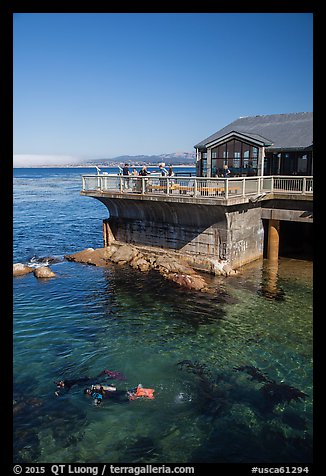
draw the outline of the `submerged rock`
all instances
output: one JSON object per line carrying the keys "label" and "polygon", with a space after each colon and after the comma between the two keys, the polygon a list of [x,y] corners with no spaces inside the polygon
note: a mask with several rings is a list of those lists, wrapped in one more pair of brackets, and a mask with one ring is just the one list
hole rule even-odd
{"label": "submerged rock", "polygon": [[207,288],[207,284],[206,282],[201,276],[197,275],[182,274],[174,273],[170,273],[166,275],[163,276],[170,280],[171,280],[181,286],[187,287],[188,289],[192,289],[198,291],[206,290]]}
{"label": "submerged rock", "polygon": [[51,264],[55,264],[61,262],[62,260],[61,258],[54,256],[49,256],[41,257],[33,256],[28,262],[30,267],[39,267],[37,266],[44,264],[42,265],[47,266]]}

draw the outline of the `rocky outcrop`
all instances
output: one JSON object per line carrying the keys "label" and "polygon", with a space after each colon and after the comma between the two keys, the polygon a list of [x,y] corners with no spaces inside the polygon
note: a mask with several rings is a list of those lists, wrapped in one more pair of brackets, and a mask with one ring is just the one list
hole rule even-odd
{"label": "rocky outcrop", "polygon": [[156,270],[166,279],[170,280],[181,286],[198,291],[207,291],[207,284],[204,278],[197,273],[190,265],[175,256],[171,256],[167,253],[157,255],[154,251],[142,252],[136,246],[127,244],[113,244],[109,247],[96,249],[89,248],[76,253],[64,256],[68,260],[98,266],[104,266],[111,262],[121,265],[128,264],[135,269],[144,272],[151,270]]}
{"label": "rocky outcrop", "polygon": [[14,264],[13,265],[13,275],[14,277],[18,276],[22,276],[33,272],[34,276],[37,278],[51,278],[56,277],[56,274],[47,266],[33,267],[20,263],[16,263]]}
{"label": "rocky outcrop", "polygon": [[35,277],[38,278],[42,279],[45,278],[51,278],[56,277],[56,274],[47,266],[43,266],[45,267],[39,267],[34,269],[33,272]]}
{"label": "rocky outcrop", "polygon": [[18,276],[22,276],[32,272],[33,270],[34,269],[30,267],[21,263],[16,263],[14,264],[13,265],[13,275],[14,277]]}

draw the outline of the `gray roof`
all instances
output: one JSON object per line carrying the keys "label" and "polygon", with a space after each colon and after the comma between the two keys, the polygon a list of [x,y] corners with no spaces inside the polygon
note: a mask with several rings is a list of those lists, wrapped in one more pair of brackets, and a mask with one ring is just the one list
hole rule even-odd
{"label": "gray roof", "polygon": [[242,117],[236,120],[194,146],[196,148],[205,148],[207,144],[218,139],[231,132],[238,132],[261,141],[264,139],[266,146],[272,144],[271,149],[293,149],[310,147],[313,143],[313,112],[296,113],[265,115]]}

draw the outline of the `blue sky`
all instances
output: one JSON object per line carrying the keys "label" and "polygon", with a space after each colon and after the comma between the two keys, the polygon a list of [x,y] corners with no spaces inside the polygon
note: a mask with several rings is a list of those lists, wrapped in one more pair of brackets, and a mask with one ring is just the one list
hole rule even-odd
{"label": "blue sky", "polygon": [[313,43],[313,15],[308,13],[169,13],[72,13],[26,14],[14,14],[14,155],[46,156],[49,161],[51,156],[95,158],[123,155],[157,154],[181,151],[192,151],[195,144],[241,116],[312,111],[313,103]]}

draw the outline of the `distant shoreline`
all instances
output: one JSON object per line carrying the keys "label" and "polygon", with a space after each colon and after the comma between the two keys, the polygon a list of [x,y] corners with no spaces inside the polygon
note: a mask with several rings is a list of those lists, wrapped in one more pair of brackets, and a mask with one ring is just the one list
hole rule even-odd
{"label": "distant shoreline", "polygon": [[[65,169],[74,168],[96,168],[96,166],[94,165],[36,165],[34,166],[14,166],[13,169],[23,169],[44,168],[67,168]],[[187,168],[192,168],[196,167],[196,166],[195,162],[193,165],[189,164],[184,164],[173,165],[172,163],[173,168],[184,168],[189,167]],[[100,165],[97,166],[101,169],[110,168],[114,168],[122,165],[121,164],[120,162],[119,164],[107,165],[104,166]],[[158,164],[143,164],[149,167],[158,167]],[[135,167],[141,167],[144,165],[134,165],[132,164],[128,166]]]}

